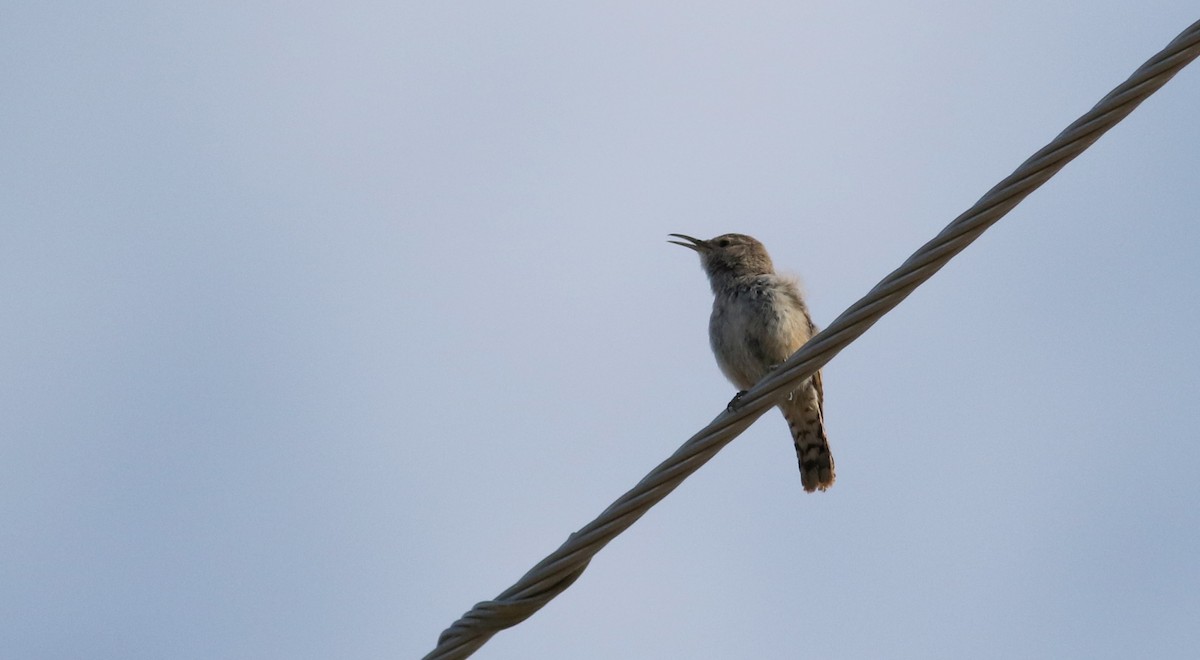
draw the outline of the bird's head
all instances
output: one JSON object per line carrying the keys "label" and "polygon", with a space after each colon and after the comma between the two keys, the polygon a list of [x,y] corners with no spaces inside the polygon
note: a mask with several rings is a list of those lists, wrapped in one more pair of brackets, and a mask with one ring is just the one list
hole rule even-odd
{"label": "bird's head", "polygon": [[702,240],[680,234],[668,234],[684,241],[667,241],[696,251],[700,256],[703,268],[712,280],[769,274],[774,272],[772,261],[762,243],[750,236],[731,232],[708,240]]}

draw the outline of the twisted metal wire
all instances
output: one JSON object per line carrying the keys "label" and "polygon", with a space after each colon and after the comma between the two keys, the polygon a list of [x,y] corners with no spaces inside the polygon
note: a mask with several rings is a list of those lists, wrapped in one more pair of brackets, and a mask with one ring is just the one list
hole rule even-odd
{"label": "twisted metal wire", "polygon": [[523,621],[572,584],[586,568],[592,556],[678,486],[789,391],[811,376],[1009,211],[1114,126],[1200,54],[1200,20],[1187,29],[1087,112],[1005,178],[804,346],[740,399],[737,410],[723,412],[600,514],[495,599],[479,603],[440,635],[437,646],[424,660],[448,660],[468,657],[497,632]]}

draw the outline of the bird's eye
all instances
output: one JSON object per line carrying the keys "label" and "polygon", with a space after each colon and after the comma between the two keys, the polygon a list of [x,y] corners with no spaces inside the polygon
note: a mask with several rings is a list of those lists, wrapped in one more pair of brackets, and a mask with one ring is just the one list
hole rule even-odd
{"label": "bird's eye", "polygon": [[729,246],[731,242],[727,239],[721,239],[718,243],[719,247],[720,247],[724,248]]}

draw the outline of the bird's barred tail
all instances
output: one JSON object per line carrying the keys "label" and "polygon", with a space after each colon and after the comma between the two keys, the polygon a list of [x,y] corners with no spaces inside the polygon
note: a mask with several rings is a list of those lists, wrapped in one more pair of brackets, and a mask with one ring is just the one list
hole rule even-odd
{"label": "bird's barred tail", "polygon": [[835,481],[834,463],[823,423],[822,405],[819,381],[815,388],[811,380],[779,404],[791,431],[798,459],[803,489],[808,492],[827,490]]}

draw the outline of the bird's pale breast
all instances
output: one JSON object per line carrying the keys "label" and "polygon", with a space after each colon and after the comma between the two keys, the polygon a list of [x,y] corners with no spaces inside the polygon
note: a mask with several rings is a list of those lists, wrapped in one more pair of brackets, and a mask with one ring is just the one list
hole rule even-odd
{"label": "bird's pale breast", "polygon": [[793,282],[773,275],[765,275],[748,279],[715,298],[710,324],[710,343],[721,370],[739,389],[747,389],[760,380],[773,367],[784,361],[808,339],[811,333],[811,323]]}

